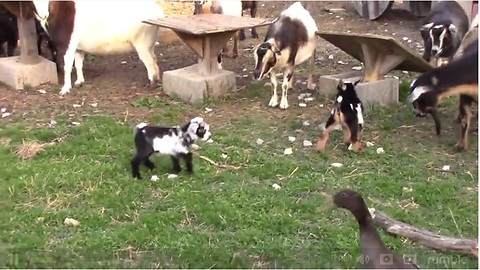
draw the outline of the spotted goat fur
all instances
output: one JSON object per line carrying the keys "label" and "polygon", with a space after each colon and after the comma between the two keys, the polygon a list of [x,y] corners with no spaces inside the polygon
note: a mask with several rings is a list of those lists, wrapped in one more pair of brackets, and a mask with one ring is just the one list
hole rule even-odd
{"label": "spotted goat fur", "polygon": [[341,80],[338,85],[336,99],[334,106],[326,123],[322,136],[316,146],[317,151],[321,152],[325,151],[326,144],[329,138],[329,133],[334,129],[337,124],[341,124],[344,137],[344,144],[349,145],[348,149],[357,152],[361,152],[363,148],[361,141],[361,137],[363,129],[364,123],[363,113],[364,109],[363,105],[356,93],[355,87],[361,81],[351,82]]}
{"label": "spotted goat fur", "polygon": [[187,172],[191,174],[193,171],[192,154],[189,147],[198,139],[205,141],[211,137],[210,128],[208,124],[200,117],[195,117],[186,124],[182,126],[165,127],[152,125],[148,125],[145,123],[140,123],[134,128],[136,152],[136,155],[132,158],[131,163],[133,177],[141,179],[140,170],[141,163],[151,170],[156,167],[149,158],[153,153],[164,155],[170,155],[172,160],[173,166],[172,172],[177,173],[181,172],[180,159],[185,160]]}

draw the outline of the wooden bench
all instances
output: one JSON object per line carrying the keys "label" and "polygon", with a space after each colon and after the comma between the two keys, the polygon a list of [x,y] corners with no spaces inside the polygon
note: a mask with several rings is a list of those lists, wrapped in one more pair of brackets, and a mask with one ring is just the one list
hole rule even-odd
{"label": "wooden bench", "polygon": [[234,34],[240,29],[263,26],[271,24],[271,22],[261,19],[230,16],[218,14],[200,14],[188,16],[168,17],[163,19],[147,20],[142,22],[170,29],[176,33],[182,41],[186,43],[191,50],[198,56],[198,64],[174,70],[164,72],[162,78],[163,89],[165,93],[179,97],[184,100],[194,103],[203,101],[205,98],[222,96],[226,92],[231,91],[236,89],[236,78],[233,72],[223,69],[218,69],[217,64],[217,55]]}

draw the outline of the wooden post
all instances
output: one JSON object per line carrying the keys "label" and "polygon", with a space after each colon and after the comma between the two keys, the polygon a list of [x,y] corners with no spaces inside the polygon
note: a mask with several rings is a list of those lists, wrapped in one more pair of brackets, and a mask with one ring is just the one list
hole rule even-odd
{"label": "wooden post", "polygon": [[34,18],[29,19],[25,19],[23,14],[22,5],[20,5],[20,15],[17,20],[18,23],[20,43],[21,48],[20,53],[20,62],[24,64],[31,65],[39,63],[40,59],[38,50],[37,45],[37,36]]}

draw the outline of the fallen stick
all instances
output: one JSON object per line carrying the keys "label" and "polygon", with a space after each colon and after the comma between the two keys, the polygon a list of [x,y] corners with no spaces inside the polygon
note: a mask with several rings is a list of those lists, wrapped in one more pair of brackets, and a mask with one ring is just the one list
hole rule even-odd
{"label": "fallen stick", "polygon": [[374,209],[371,209],[371,214],[374,221],[377,226],[394,235],[399,235],[408,239],[414,242],[416,242],[427,247],[442,251],[450,251],[473,255],[478,258],[478,241],[473,239],[461,239],[438,235],[429,231],[413,227],[407,224],[393,219]]}
{"label": "fallen stick", "polygon": [[237,170],[241,168],[241,167],[225,164],[219,164],[212,160],[207,157],[200,155],[197,156],[202,159],[215,166],[222,168],[230,169],[234,169]]}

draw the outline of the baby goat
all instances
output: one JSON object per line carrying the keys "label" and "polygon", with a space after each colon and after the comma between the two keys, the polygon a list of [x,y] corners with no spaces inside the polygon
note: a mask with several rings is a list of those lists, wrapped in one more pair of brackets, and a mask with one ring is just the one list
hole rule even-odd
{"label": "baby goat", "polygon": [[413,105],[414,112],[417,117],[424,117],[428,114],[431,114],[435,122],[437,135],[440,135],[441,126],[437,113],[436,108],[441,99],[456,95],[460,95],[458,120],[461,124],[459,141],[456,146],[457,151],[462,151],[467,149],[467,135],[470,125],[472,114],[471,108],[473,103],[478,101],[478,39],[477,39],[466,47],[462,56],[455,59],[447,65],[435,68],[428,72],[421,75],[413,81],[410,88],[411,92],[407,98],[407,102]]}
{"label": "baby goat", "polygon": [[145,123],[141,123],[136,126],[134,130],[135,138],[136,154],[131,161],[132,171],[133,177],[141,179],[140,170],[140,164],[143,162],[146,167],[152,170],[155,166],[149,158],[151,154],[156,153],[164,155],[170,155],[173,163],[173,173],[178,173],[181,171],[180,162],[180,158],[185,160],[188,173],[193,173],[192,154],[190,151],[190,147],[196,139],[200,139],[204,141],[208,140],[211,136],[209,129],[209,125],[200,117],[196,117],[183,126],[164,127],[151,125]]}
{"label": "baby goat", "polygon": [[313,91],[313,71],[315,56],[315,52],[317,41],[316,33],[318,30],[317,26],[309,11],[304,8],[300,2],[296,2],[281,13],[268,28],[267,33],[263,42],[255,47],[253,54],[255,61],[255,66],[253,76],[255,80],[262,80],[264,76],[269,75],[273,88],[273,94],[268,106],[274,107],[278,106],[277,83],[276,73],[284,69],[283,73],[282,94],[280,105],[281,110],[289,107],[287,96],[288,89],[293,88],[293,73],[295,67],[310,58],[309,65],[309,71],[307,88]]}
{"label": "baby goat", "polygon": [[336,102],[325,125],[325,128],[323,132],[322,137],[317,143],[316,148],[320,152],[324,152],[326,144],[329,138],[329,134],[339,122],[342,126],[342,129],[344,137],[344,144],[349,145],[348,149],[357,152],[361,152],[363,148],[361,142],[361,138],[364,122],[363,113],[363,105],[356,93],[355,87],[360,81],[353,82],[343,81],[341,80],[337,88]]}

